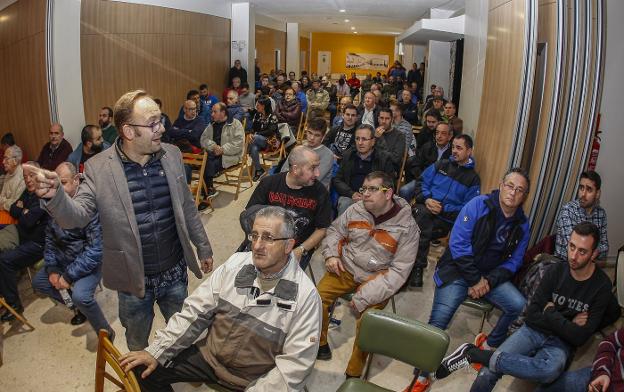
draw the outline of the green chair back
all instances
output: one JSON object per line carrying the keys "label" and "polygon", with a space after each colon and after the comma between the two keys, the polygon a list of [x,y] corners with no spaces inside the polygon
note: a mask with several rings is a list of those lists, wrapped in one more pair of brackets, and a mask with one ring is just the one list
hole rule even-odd
{"label": "green chair back", "polygon": [[394,314],[374,309],[370,309],[364,313],[361,323],[358,344],[362,351],[379,354],[399,360],[423,371],[432,372],[436,371],[447,350],[449,343],[449,337],[443,330],[415,320],[411,320]]}

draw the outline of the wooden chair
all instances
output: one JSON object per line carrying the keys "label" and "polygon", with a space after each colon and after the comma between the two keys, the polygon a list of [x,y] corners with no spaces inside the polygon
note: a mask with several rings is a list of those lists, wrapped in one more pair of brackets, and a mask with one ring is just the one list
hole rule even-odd
{"label": "wooden chair", "polygon": [[0,306],[5,308],[8,311],[13,314],[16,318],[18,320],[23,324],[29,327],[31,332],[35,330],[34,326],[28,322],[26,318],[25,319],[22,315],[15,311],[15,309],[8,304],[3,297],[0,297]]}
{"label": "wooden chair", "polygon": [[[253,185],[252,177],[252,168],[248,161],[248,152],[247,152],[249,140],[252,135],[245,135],[243,145],[242,155],[239,163],[233,166],[223,169],[222,173],[225,177],[225,181],[221,181],[213,180],[214,185],[231,186],[236,188],[234,200],[237,200],[241,189],[241,182],[248,182],[250,185],[242,190],[250,189]],[[236,172],[238,174],[231,174]]]}
{"label": "wooden chair", "polygon": [[396,194],[398,194],[400,188],[403,182],[405,177],[404,174],[405,167],[407,158],[408,158],[408,146],[404,152],[404,153],[400,170],[397,181],[396,188]]}
{"label": "wooden chair", "polygon": [[[199,154],[187,153],[183,153],[183,163],[191,167],[192,171],[191,180],[189,186],[197,207],[202,202],[201,194],[203,189],[207,195],[208,190],[204,181],[204,173],[208,155],[205,151]],[[210,197],[202,201],[206,202],[212,211],[214,211]]]}
{"label": "wooden chair", "polygon": [[305,131],[307,122],[307,113],[302,113],[300,117],[300,119],[298,127],[297,126],[296,140],[298,143],[302,142],[305,137]]}
{"label": "wooden chair", "polygon": [[[98,334],[98,346],[96,362],[95,383],[95,392],[104,392],[104,383],[106,379],[113,383],[118,387],[121,388],[118,392],[124,391],[129,392],[141,392],[138,382],[135,375],[132,371],[127,372],[121,367],[119,359],[121,355],[119,351],[109,339],[107,331],[101,329]],[[107,364],[112,368],[115,374],[110,373],[105,370]]]}

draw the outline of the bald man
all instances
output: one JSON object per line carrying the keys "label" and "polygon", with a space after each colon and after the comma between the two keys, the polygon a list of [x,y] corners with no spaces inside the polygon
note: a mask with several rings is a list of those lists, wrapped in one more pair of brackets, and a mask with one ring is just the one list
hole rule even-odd
{"label": "bald man", "polygon": [[54,170],[62,162],[64,162],[73,151],[71,144],[64,138],[64,133],[62,125],[58,123],[53,123],[49,129],[49,142],[44,145],[38,157],[37,161],[41,167],[47,170]]}
{"label": "bald man", "polygon": [[197,104],[193,99],[189,99],[184,102],[183,109],[184,114],[176,120],[170,129],[165,133],[166,137],[171,143],[175,144],[180,148],[182,152],[194,152],[196,153],[201,151],[201,136],[207,124],[203,118],[198,115],[198,109]]}

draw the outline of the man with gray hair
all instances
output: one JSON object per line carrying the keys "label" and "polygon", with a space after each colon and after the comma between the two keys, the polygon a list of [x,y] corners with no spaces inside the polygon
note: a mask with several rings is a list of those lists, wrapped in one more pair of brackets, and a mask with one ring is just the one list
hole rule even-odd
{"label": "man with gray hair", "polygon": [[[313,368],[317,353],[321,324],[321,305],[320,298],[312,282],[298,266],[293,250],[295,243],[295,222],[290,213],[281,207],[269,206],[257,211],[251,231],[247,236],[251,244],[251,252],[235,253],[192,293],[185,301],[181,312],[175,314],[164,329],[156,332],[155,340],[143,351],[133,351],[121,357],[121,365],[127,370],[134,369],[143,391],[173,391],[170,384],[184,381],[218,383],[234,390],[259,391],[302,391]],[[195,343],[202,333],[207,330],[207,337]]]}
{"label": "man with gray hair", "polygon": [[[36,168],[40,165],[30,160],[23,168],[23,175],[26,188],[18,199],[10,207],[9,213],[17,222],[7,226],[0,230],[0,294],[12,308],[21,314],[24,309],[21,302],[17,286],[19,271],[34,264],[43,257],[43,247],[48,216],[40,205],[40,200],[35,193],[36,187]],[[12,321],[15,317],[11,312],[5,312],[0,319],[1,322]]]}
{"label": "man with gray hair", "polygon": [[296,226],[294,255],[300,262],[301,267],[306,269],[314,249],[318,246],[325,235],[326,228],[331,225],[331,205],[327,189],[318,181],[320,160],[318,154],[310,148],[305,146],[298,146],[293,149],[288,158],[289,168],[288,172],[280,173],[263,178],[254,191],[245,209],[258,205],[274,205],[284,207],[295,219]]}
{"label": "man with gray hair", "polygon": [[[0,214],[7,214],[11,206],[21,195],[25,188],[24,178],[21,164],[22,154],[20,147],[14,145],[9,147],[5,150],[2,164],[3,164],[5,172],[4,182],[0,194]],[[3,222],[8,222],[11,220],[3,220]]]}

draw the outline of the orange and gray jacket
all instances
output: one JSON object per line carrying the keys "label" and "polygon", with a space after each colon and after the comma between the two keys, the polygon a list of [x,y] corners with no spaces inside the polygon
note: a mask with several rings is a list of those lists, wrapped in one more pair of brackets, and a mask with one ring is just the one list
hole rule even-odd
{"label": "orange and gray jacket", "polygon": [[317,354],[321,325],[321,300],[313,284],[292,255],[276,287],[268,292],[261,292],[256,269],[252,262],[251,252],[241,252],[233,255],[208,278],[186,299],[180,312],[173,315],[165,328],[157,332],[154,341],[146,350],[164,366],[168,366],[179,353],[191,345],[208,329],[208,335],[195,344],[224,386],[237,390],[258,391],[299,391],[303,389],[307,377],[312,371]]}
{"label": "orange and gray jacket", "polygon": [[394,202],[402,208],[395,216],[375,226],[373,215],[366,210],[361,200],[348,208],[340,217],[335,220],[327,231],[322,248],[323,258],[339,257],[347,271],[353,275],[355,281],[361,284],[352,299],[358,311],[363,311],[368,307],[385,301],[397,292],[407,279],[414,263],[418,247],[420,231],[412,216],[409,204],[402,198],[393,195]]}

